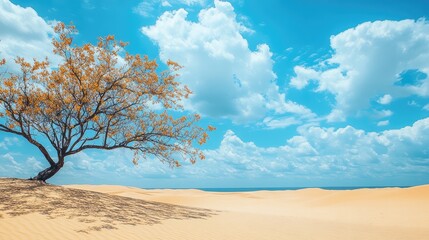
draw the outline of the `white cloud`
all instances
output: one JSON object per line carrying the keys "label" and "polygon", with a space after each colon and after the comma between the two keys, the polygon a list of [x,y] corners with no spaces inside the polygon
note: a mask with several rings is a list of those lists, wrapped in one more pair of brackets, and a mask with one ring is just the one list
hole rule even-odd
{"label": "white cloud", "polygon": [[409,171],[422,172],[429,170],[429,152],[425,149],[429,143],[429,117],[415,122],[412,126],[408,126],[400,129],[380,132],[366,132],[349,126],[337,129],[314,126],[303,127],[298,130],[299,134],[289,139],[285,145],[277,147],[260,147],[251,142],[242,141],[233,131],[227,131],[218,149],[206,151],[207,161],[216,166],[216,174],[224,174],[235,173],[237,177],[254,176],[261,177],[265,175],[276,176],[310,176],[314,178],[323,177],[332,177],[342,179],[349,177],[353,178],[393,176],[397,174],[405,174]]}
{"label": "white cloud", "polygon": [[4,58],[8,61],[7,66],[12,70],[16,70],[19,68],[13,63],[16,56],[24,57],[26,60],[30,61],[34,58],[41,60],[48,56],[52,63],[55,63],[59,62],[59,58],[52,53],[53,47],[51,43],[51,39],[54,33],[52,26],[38,15],[35,10],[29,7],[25,8],[14,4],[7,0],[0,0],[0,58]]}
{"label": "white cloud", "polygon": [[2,175],[3,176],[10,176],[11,173],[14,176],[21,174],[23,174],[26,172],[24,168],[22,168],[26,166],[24,165],[19,163],[17,159],[16,160],[12,153],[6,153],[2,155],[0,155],[0,160],[2,163],[1,165],[3,166],[2,171],[4,172],[0,172]]}
{"label": "white cloud", "polygon": [[5,150],[9,150],[7,149],[11,146],[18,145],[20,142],[18,138],[16,137],[4,137],[2,142],[0,142],[0,148],[3,148]]}
{"label": "white cloud", "polygon": [[419,107],[420,107],[420,103],[419,105],[415,100],[410,100],[412,101],[408,101],[407,104],[408,106]]}
{"label": "white cloud", "polygon": [[[320,184],[319,180],[324,179],[331,183],[333,179],[342,181],[349,180],[353,182],[371,179],[400,179],[411,172],[415,176],[425,176],[429,170],[429,152],[426,147],[429,143],[429,118],[419,120],[409,126],[403,128],[378,132],[368,132],[348,126],[341,128],[329,128],[311,125],[300,126],[296,135],[288,139],[284,145],[273,147],[262,147],[252,142],[243,140],[229,129],[225,134],[218,148],[204,151],[207,160],[199,161],[193,165],[184,163],[181,168],[172,169],[155,159],[142,160],[137,167],[132,164],[133,153],[129,150],[101,151],[90,151],[72,156],[66,160],[66,164],[59,174],[59,178],[70,179],[80,182],[88,179],[117,184],[124,180],[127,185],[139,185],[138,181],[143,179],[146,185],[148,180],[153,179],[153,184],[172,187],[171,179],[187,182],[187,186],[201,186],[196,181],[204,179],[206,183],[220,178],[244,180],[243,184],[253,180],[257,183],[266,179],[279,183],[283,181],[298,181],[302,184]],[[0,155],[1,166],[0,173],[5,176],[29,177],[41,170],[46,162],[40,162],[33,158],[28,158],[23,162],[9,153]],[[161,184],[157,179],[163,179]]]}
{"label": "white cloud", "polygon": [[333,109],[330,114],[328,114],[327,118],[326,116],[326,120],[329,122],[342,122],[346,120],[346,117],[343,111],[337,109]]}
{"label": "white cloud", "polygon": [[116,149],[118,150],[106,151],[95,151],[80,152],[77,154],[71,156],[66,160],[67,164],[62,171],[67,172],[73,175],[78,173],[83,174],[89,174],[95,177],[104,178],[107,176],[118,176],[122,177],[124,176],[137,178],[142,177],[148,178],[155,177],[172,177],[164,173],[168,172],[171,173],[171,169],[166,165],[159,162],[159,160],[153,158],[145,159],[140,159],[139,163],[136,167],[132,162],[134,156],[132,151],[127,149]]}
{"label": "white cloud", "polygon": [[206,2],[205,0],[180,0],[178,1],[189,6],[196,5],[204,6]]}
{"label": "white cloud", "polygon": [[173,6],[169,3],[171,2],[166,1],[162,1],[161,5],[164,7],[171,7]]}
{"label": "white cloud", "polygon": [[26,160],[25,167],[28,168],[29,168],[35,172],[32,174],[38,174],[36,173],[44,169],[42,162],[41,162],[34,157],[30,157]]}
{"label": "white cloud", "polygon": [[169,0],[171,1],[163,0],[145,0],[140,2],[137,6],[133,8],[133,12],[138,14],[144,17],[154,17],[154,12],[158,10],[161,7],[166,8],[173,7],[173,5],[186,5],[187,7],[200,6],[205,6],[207,1],[203,0]]}
{"label": "white cloud", "polygon": [[387,94],[385,94],[385,95],[379,98],[377,102],[383,105],[386,105],[391,103],[392,99],[393,99],[391,95]]}
{"label": "white cloud", "polygon": [[133,12],[145,17],[149,17],[153,15],[152,14],[155,8],[155,1],[142,1],[144,2],[140,2],[137,6],[133,8]]}
{"label": "white cloud", "polygon": [[423,97],[429,97],[429,78],[419,80],[412,84],[401,84],[401,74],[409,70],[417,70],[427,75],[429,74],[429,25],[423,18],[419,20],[385,21],[366,22],[331,37],[331,47],[334,53],[326,60],[313,67],[295,66],[296,77],[291,79],[290,85],[299,89],[304,88],[310,80],[316,79],[318,86],[317,91],[327,91],[335,95],[336,104],[331,115],[344,117],[335,119],[344,121],[347,116],[357,114],[370,106],[372,100],[380,96],[379,103],[388,104],[395,98],[406,97],[412,95],[417,95]]}
{"label": "white cloud", "polygon": [[14,165],[18,165],[18,164],[15,160],[13,156],[9,153],[7,153],[1,156],[1,157],[6,160],[13,164]]}
{"label": "white cloud", "polygon": [[293,117],[283,117],[275,118],[271,117],[267,117],[263,120],[263,124],[269,128],[270,129],[285,128],[292,125],[296,125],[302,123],[301,121]]}
{"label": "white cloud", "polygon": [[385,126],[389,125],[389,120],[382,120],[384,121],[379,121],[377,124],[377,126]]}
{"label": "white cloud", "polygon": [[426,104],[423,108],[424,110],[429,111],[429,104]]}
{"label": "white cloud", "polygon": [[294,69],[294,71],[296,75],[295,77],[291,78],[290,85],[298,89],[302,89],[307,85],[310,80],[316,80],[319,76],[318,72],[313,69],[300,66],[295,66]]}
{"label": "white cloud", "polygon": [[286,97],[287,96],[283,93],[278,93],[278,86],[277,86],[270,88],[270,92],[266,92],[271,97],[266,104],[267,108],[274,111],[274,113],[279,114],[283,114],[290,113],[301,117],[299,118],[309,119],[314,118],[317,116],[311,110],[304,106],[295,102],[288,100],[285,101]]}
{"label": "white cloud", "polygon": [[374,116],[377,118],[384,118],[389,117],[393,115],[393,112],[390,110],[374,110],[373,113],[374,111]]}
{"label": "white cloud", "polygon": [[216,0],[213,7],[201,10],[198,15],[198,22],[187,21],[188,12],[183,9],[166,12],[159,17],[155,25],[141,28],[142,33],[158,44],[160,51],[160,59],[165,62],[169,59],[175,60],[185,67],[181,71],[180,80],[187,85],[194,93],[187,104],[188,108],[196,110],[205,115],[230,118],[236,122],[242,122],[263,119],[268,111],[298,114],[304,113],[307,117],[312,114],[310,110],[296,103],[285,100],[285,95],[280,93],[276,84],[276,76],[273,70],[272,54],[268,45],[260,43],[253,52],[250,48],[247,40],[243,37],[243,33],[252,31],[237,21],[234,9],[230,3]]}

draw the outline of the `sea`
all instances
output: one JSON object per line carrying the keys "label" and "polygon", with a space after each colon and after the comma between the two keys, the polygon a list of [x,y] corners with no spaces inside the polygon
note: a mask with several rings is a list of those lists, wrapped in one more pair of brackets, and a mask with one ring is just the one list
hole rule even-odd
{"label": "sea", "polygon": [[[277,191],[292,190],[296,190],[312,188],[318,188],[326,190],[346,190],[367,189],[392,188],[404,188],[413,187],[411,186],[353,186],[341,187],[335,186],[337,187],[269,187],[235,188],[193,188],[191,189],[196,189],[204,191],[213,192],[243,192],[264,191]],[[174,188],[172,189],[183,190],[190,189],[192,188]]]}

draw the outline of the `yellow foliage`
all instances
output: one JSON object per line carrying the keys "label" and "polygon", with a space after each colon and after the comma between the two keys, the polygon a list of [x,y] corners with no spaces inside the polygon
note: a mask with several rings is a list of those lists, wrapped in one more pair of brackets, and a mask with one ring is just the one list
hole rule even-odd
{"label": "yellow foliage", "polygon": [[14,84],[12,81],[10,81],[6,80],[5,82],[4,80],[4,85],[9,88],[12,88]]}
{"label": "yellow foliage", "polygon": [[[16,58],[16,63],[21,66],[21,74],[0,75],[0,103],[4,110],[0,110],[0,117],[4,118],[8,124],[0,124],[0,131],[8,131],[22,125],[22,136],[31,136],[35,132],[40,132],[42,136],[46,136],[56,150],[63,151],[65,156],[74,154],[83,150],[92,148],[101,149],[130,148],[136,152],[133,163],[137,164],[138,155],[152,155],[173,166],[181,166],[173,157],[180,155],[193,163],[197,158],[204,159],[203,153],[194,147],[194,143],[203,144],[207,141],[208,135],[204,129],[195,124],[201,119],[198,114],[191,116],[172,117],[170,110],[182,110],[181,100],[188,97],[191,91],[176,80],[177,72],[182,66],[171,60],[167,61],[168,70],[159,73],[157,62],[145,56],[119,53],[128,43],[117,41],[113,35],[100,39],[96,45],[90,43],[79,46],[72,45],[73,37],[77,32],[74,26],[60,23],[55,26],[56,37],[53,39],[54,53],[63,58],[62,63],[52,69],[48,60],[28,62],[22,58]],[[154,110],[153,104],[161,104],[165,111]],[[118,58],[123,58],[124,64],[118,64]],[[213,131],[216,127],[208,126],[207,131]],[[4,59],[0,59],[0,66],[5,63]]]}

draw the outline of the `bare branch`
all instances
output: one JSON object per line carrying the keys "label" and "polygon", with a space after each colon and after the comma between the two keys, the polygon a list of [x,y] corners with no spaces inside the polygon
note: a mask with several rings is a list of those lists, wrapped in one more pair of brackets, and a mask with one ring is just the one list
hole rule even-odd
{"label": "bare branch", "polygon": [[[63,62],[54,69],[50,69],[48,60],[29,63],[22,58],[17,58],[16,62],[21,66],[21,74],[9,73],[0,76],[0,131],[6,132],[22,136],[41,151],[51,166],[39,174],[41,178],[50,177],[62,167],[65,157],[89,149],[98,149],[111,150],[121,148],[130,149],[143,156],[152,155],[171,165],[179,165],[177,157],[182,156],[193,162],[203,154],[195,147],[196,143],[203,144],[207,138],[207,134],[203,128],[196,126],[199,116],[184,116],[177,118],[172,116],[170,110],[182,109],[181,102],[191,93],[186,86],[182,86],[173,78],[177,75],[171,72],[181,67],[176,63],[169,61],[167,71],[159,72],[157,63],[139,55],[126,54],[119,57],[119,53],[124,46],[116,41],[113,36],[101,38],[97,45],[86,44],[82,46],[72,46],[73,34],[77,32],[74,27],[59,23],[55,28],[57,35],[53,40],[54,52],[63,58]],[[57,153],[58,159],[56,163],[42,144],[48,140]],[[164,111],[152,109],[155,103],[163,104]],[[123,58],[124,64],[118,66],[118,58]],[[0,65],[5,63],[0,60]]]}

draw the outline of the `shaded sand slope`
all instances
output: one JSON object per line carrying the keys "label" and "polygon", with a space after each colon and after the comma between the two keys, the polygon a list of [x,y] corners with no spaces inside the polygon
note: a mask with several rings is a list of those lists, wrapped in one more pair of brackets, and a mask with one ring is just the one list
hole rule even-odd
{"label": "shaded sand slope", "polygon": [[349,191],[329,191],[317,189],[308,189],[296,191],[267,191],[236,193],[219,193],[194,190],[144,190],[130,187],[81,185],[64,187],[40,185],[28,181],[5,179],[0,179],[0,239],[166,239],[220,239],[266,240],[287,239],[295,240],[312,239],[337,239],[341,240],[356,239],[414,239],[429,240],[429,185],[404,189],[395,188],[377,189],[365,189]]}
{"label": "shaded sand slope", "polygon": [[[49,185],[43,185],[37,182],[17,179],[0,179],[0,239],[43,239],[63,239],[67,238],[72,239],[88,237],[91,232],[116,229],[120,226],[138,226],[159,224],[168,219],[182,220],[187,219],[204,219],[216,213],[210,210],[185,207],[169,204],[111,195],[95,192]],[[71,233],[70,237],[63,233]]]}
{"label": "shaded sand slope", "polygon": [[198,207],[230,212],[247,213],[275,216],[287,216],[300,218],[339,221],[347,223],[369,224],[379,226],[417,227],[429,229],[429,185],[406,188],[392,188],[345,190],[340,191],[316,189],[307,189],[292,191],[278,191],[234,192],[206,192],[198,190],[148,190],[119,186],[70,185],[67,187],[90,190],[114,195],[159,202],[175,204],[192,207]]}
{"label": "shaded sand slope", "polygon": [[[429,186],[421,186],[403,189],[399,188],[367,189],[336,191],[317,189],[306,189],[294,191],[265,191],[230,193],[208,192],[196,190],[147,190],[118,186],[103,186],[81,185],[71,187],[102,192],[115,195],[192,207],[198,207],[221,211],[219,215],[201,222],[189,231],[198,234],[202,238],[213,234],[212,239],[425,239],[429,239]],[[201,225],[206,232],[196,228]],[[176,239],[165,237],[160,239]]]}

